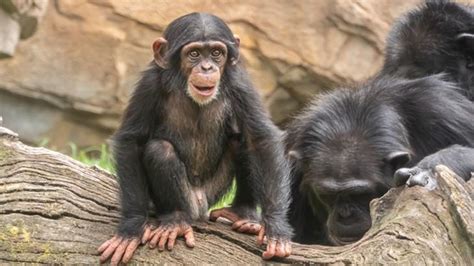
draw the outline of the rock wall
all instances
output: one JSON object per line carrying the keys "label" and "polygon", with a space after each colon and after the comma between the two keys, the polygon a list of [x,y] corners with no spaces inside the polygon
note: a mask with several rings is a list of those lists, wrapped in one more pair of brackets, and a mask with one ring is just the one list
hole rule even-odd
{"label": "rock wall", "polygon": [[0,5],[0,58],[10,57],[13,56],[16,47],[20,39],[25,39],[31,37],[36,30],[39,22],[46,11],[48,0],[1,0]]}
{"label": "rock wall", "polygon": [[19,43],[14,57],[0,60],[0,114],[4,119],[4,124],[18,132],[26,141],[35,142],[47,137],[51,139],[53,145],[60,147],[72,141],[82,145],[91,145],[103,142],[117,126],[128,97],[140,73],[152,58],[151,43],[160,35],[167,24],[177,17],[193,11],[211,12],[223,18],[241,38],[242,53],[254,81],[277,123],[281,124],[315,94],[331,89],[336,85],[363,80],[381,68],[384,40],[392,22],[399,14],[416,5],[421,0],[304,0],[300,1],[204,0],[189,1],[181,0],[56,0],[49,3],[44,19],[33,37]]}

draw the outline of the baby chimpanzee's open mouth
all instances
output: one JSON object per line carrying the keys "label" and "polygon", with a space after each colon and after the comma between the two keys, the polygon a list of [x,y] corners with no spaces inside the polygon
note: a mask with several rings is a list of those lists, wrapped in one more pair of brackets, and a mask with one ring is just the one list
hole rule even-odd
{"label": "baby chimpanzee's open mouth", "polygon": [[215,86],[197,86],[192,84],[193,89],[199,94],[203,96],[209,96],[213,95],[215,88]]}

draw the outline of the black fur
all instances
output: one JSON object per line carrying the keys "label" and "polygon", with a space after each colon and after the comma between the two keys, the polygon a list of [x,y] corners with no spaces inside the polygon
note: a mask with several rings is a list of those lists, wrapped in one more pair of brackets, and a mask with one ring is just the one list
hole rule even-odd
{"label": "black fur", "polygon": [[[474,105],[462,95],[454,84],[442,80],[445,76],[439,75],[410,80],[386,75],[381,75],[355,88],[339,89],[321,97],[312,103],[307,110],[297,117],[289,127],[286,136],[286,147],[293,164],[292,202],[289,214],[290,222],[296,231],[294,241],[304,243],[334,244],[339,245],[357,240],[371,225],[369,210],[370,200],[383,194],[394,186],[393,175],[396,169],[404,165],[413,166],[424,157],[453,144],[459,144],[474,147]],[[328,231],[331,227],[347,240],[338,240]],[[407,156],[394,156],[406,153],[412,159],[406,164]],[[329,190],[325,184],[332,184]]]}
{"label": "black fur", "polygon": [[474,7],[443,0],[429,1],[400,18],[391,31],[387,40],[385,67],[383,72],[398,75],[409,78],[416,78],[438,73],[445,72],[450,80],[458,83],[460,87],[464,89],[464,93],[470,100],[474,102]]}
{"label": "black fur", "polygon": [[432,170],[436,166],[441,164],[447,166],[455,172],[455,173],[466,181],[467,181],[472,177],[472,173],[474,173],[474,148],[465,147],[458,145],[453,145],[434,154],[427,156],[416,165],[421,169],[428,170]]}
{"label": "black fur", "polygon": [[394,176],[397,185],[402,185],[406,183],[409,185],[421,185],[425,186],[429,184],[433,184],[437,181],[434,180],[434,170],[437,165],[444,165],[448,167],[464,180],[468,182],[474,173],[474,148],[471,148],[458,145],[453,145],[453,146],[446,148],[426,157],[415,166],[411,168],[402,168],[397,170]]}
{"label": "black fur", "polygon": [[[291,232],[286,215],[290,200],[289,181],[289,169],[284,154],[284,148],[280,141],[281,133],[272,123],[242,64],[231,64],[231,60],[238,58],[238,44],[229,28],[220,18],[209,14],[193,13],[176,20],[169,25],[164,34],[168,42],[166,58],[171,66],[165,70],[154,63],[145,71],[134,92],[124,116],[122,124],[113,138],[115,143],[114,152],[121,191],[122,217],[117,233],[122,236],[135,237],[141,234],[148,217],[147,203],[150,199],[155,203],[158,219],[163,222],[187,222],[206,217],[207,208],[213,205],[230,187],[234,176],[237,180],[237,194],[233,207],[244,216],[254,216],[257,203],[261,204],[263,221],[269,238],[290,238]],[[188,42],[218,40],[227,45],[229,56],[220,84],[217,99],[207,105],[199,106],[186,93],[186,79],[180,70],[179,51]],[[204,193],[206,202],[196,202],[198,193]]]}

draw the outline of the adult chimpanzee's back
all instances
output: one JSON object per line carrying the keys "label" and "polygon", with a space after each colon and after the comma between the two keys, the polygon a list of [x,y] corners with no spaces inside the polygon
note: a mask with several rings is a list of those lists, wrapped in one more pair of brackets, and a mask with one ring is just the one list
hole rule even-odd
{"label": "adult chimpanzee's back", "polygon": [[474,102],[474,6],[467,5],[444,0],[433,0],[426,3],[404,15],[395,23],[387,40],[386,55],[385,63],[383,72],[410,78],[415,78],[443,72],[447,73],[447,78],[452,81],[457,82],[460,87],[464,89],[464,93],[470,100]]}

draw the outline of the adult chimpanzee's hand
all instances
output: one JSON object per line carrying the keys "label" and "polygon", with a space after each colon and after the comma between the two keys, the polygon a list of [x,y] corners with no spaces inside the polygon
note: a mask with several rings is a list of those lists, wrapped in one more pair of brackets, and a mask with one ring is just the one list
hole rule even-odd
{"label": "adult chimpanzee's hand", "polygon": [[[274,257],[286,257],[290,256],[292,251],[290,239],[286,238],[282,238],[266,237],[267,241],[267,247],[265,252],[263,252],[262,257],[263,259],[268,260]],[[265,233],[265,226],[262,226],[260,231],[257,237],[257,244],[261,245],[264,243]]]}

